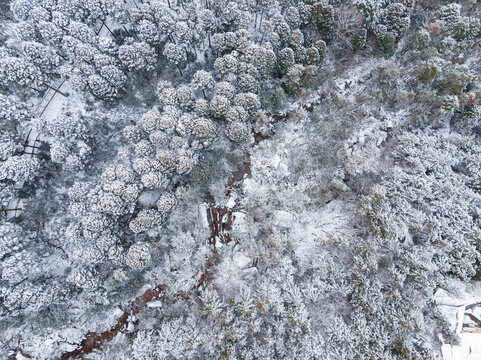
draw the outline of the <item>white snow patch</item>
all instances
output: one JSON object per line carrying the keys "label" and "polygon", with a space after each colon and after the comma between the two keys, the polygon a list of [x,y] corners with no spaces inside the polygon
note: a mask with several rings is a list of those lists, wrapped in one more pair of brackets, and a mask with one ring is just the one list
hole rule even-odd
{"label": "white snow patch", "polygon": [[161,190],[156,189],[154,190],[143,190],[140,194],[137,200],[138,204],[142,207],[151,207],[155,206],[157,201],[160,197],[161,193]]}
{"label": "white snow patch", "polygon": [[159,308],[163,306],[163,304],[161,300],[154,300],[156,301],[152,301],[147,304],[148,307],[155,308]]}
{"label": "white snow patch", "polygon": [[198,212],[200,220],[201,220],[202,226],[208,229],[209,228],[209,224],[207,216],[207,204],[203,203],[198,206]]}
{"label": "white snow patch", "polygon": [[251,259],[249,258],[241,252],[236,252],[233,256],[233,260],[237,267],[242,268],[246,267],[250,262],[251,264]]}
{"label": "white snow patch", "polygon": [[249,229],[248,224],[246,220],[246,216],[244,213],[240,212],[234,212],[232,213],[233,217],[233,221],[232,226],[233,231],[235,231],[239,233],[247,233]]}
{"label": "white snow patch", "polygon": [[278,167],[281,160],[278,154],[275,154],[273,158],[271,160],[271,166],[275,168],[277,168]]}
{"label": "white snow patch", "polygon": [[229,198],[229,199],[226,204],[227,208],[231,209],[232,208],[236,205],[236,202],[234,197],[233,197]]}
{"label": "white snow patch", "polygon": [[278,227],[281,228],[290,228],[295,219],[294,215],[286,211],[280,210],[274,212],[273,220],[272,221],[273,225]]}
{"label": "white snow patch", "polygon": [[[43,111],[42,118],[49,120],[54,119],[61,113],[62,108],[66,102],[68,98],[60,94],[53,91],[52,89],[48,91],[53,94],[50,101],[47,106]],[[58,90],[66,94],[70,90],[68,82],[64,82]]]}

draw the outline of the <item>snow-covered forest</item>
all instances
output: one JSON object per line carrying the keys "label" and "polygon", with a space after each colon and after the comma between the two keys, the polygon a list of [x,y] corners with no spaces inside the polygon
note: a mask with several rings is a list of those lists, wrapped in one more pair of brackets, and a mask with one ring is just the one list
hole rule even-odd
{"label": "snow-covered forest", "polygon": [[[481,303],[481,85],[481,5],[475,0],[45,0],[0,1],[0,359],[134,359],[343,359],[462,360],[462,356],[447,358],[445,348],[462,348],[463,320],[453,325],[446,307],[462,294],[469,294],[472,303]],[[481,313],[469,304],[467,310],[473,332],[481,332]]]}

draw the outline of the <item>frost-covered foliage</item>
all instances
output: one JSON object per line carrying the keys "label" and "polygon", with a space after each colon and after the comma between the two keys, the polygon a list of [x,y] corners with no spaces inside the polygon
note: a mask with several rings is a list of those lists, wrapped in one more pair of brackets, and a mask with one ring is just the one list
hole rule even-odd
{"label": "frost-covered foliage", "polygon": [[478,212],[481,198],[476,186],[481,179],[481,164],[479,155],[481,148],[470,139],[465,137],[455,137],[444,139],[426,135],[405,134],[399,137],[397,147],[392,154],[397,163],[387,179],[373,187],[373,191],[363,202],[368,215],[373,221],[374,231],[384,238],[404,242],[415,247],[427,247],[431,251],[429,263],[435,267],[434,274],[454,274],[464,279],[472,277],[476,274],[480,253],[479,245],[480,232]]}
{"label": "frost-covered foliage", "polygon": [[480,277],[481,108],[479,103],[480,9],[473,1],[448,2],[399,0],[311,1],[215,1],[13,0],[0,6],[0,337],[7,358],[16,358],[157,359],[439,359],[441,344],[455,343],[455,335],[432,299],[435,291],[473,283]]}

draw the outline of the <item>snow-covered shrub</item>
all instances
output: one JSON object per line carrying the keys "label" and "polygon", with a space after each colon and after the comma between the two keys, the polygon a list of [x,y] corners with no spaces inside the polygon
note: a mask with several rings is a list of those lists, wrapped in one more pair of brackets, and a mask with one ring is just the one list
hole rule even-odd
{"label": "snow-covered shrub", "polygon": [[250,133],[248,128],[245,123],[238,121],[232,121],[227,125],[226,130],[226,136],[232,141],[236,143],[240,143],[248,139]]}
{"label": "snow-covered shrub", "polygon": [[142,268],[148,265],[151,261],[151,255],[149,246],[145,243],[138,242],[131,246],[128,251],[126,257],[126,264],[130,267],[136,269]]}
{"label": "snow-covered shrub", "polygon": [[[440,139],[433,136],[406,134],[399,138],[399,144],[394,153],[399,162],[407,163],[406,167],[395,167],[388,178],[376,187],[366,203],[366,209],[380,235],[386,237],[392,237],[398,241],[405,242],[414,247],[431,246],[442,253],[431,254],[433,263],[442,273],[453,273],[465,279],[474,275],[476,271],[474,264],[479,260],[478,245],[475,239],[480,236],[476,224],[474,207],[479,197],[470,184],[476,183],[479,179],[479,158],[475,154],[479,152],[479,147],[467,138]],[[451,250],[444,254],[445,246]],[[451,226],[456,223],[456,230]]]}
{"label": "snow-covered shrub", "polygon": [[470,17],[461,16],[461,5],[456,3],[452,3],[443,6],[440,8],[439,13],[440,18],[446,25],[453,36],[460,40],[471,39],[475,37],[480,33],[481,29],[481,24],[480,20],[476,18]]}
{"label": "snow-covered shrub", "polygon": [[170,193],[165,193],[161,195],[156,204],[159,211],[162,215],[162,216],[166,216],[175,205],[176,203],[176,199],[174,194]]}
{"label": "snow-covered shrub", "polygon": [[224,118],[229,108],[230,103],[228,99],[228,98],[225,97],[221,95],[215,95],[212,99],[210,103],[210,108],[213,115],[218,118]]}

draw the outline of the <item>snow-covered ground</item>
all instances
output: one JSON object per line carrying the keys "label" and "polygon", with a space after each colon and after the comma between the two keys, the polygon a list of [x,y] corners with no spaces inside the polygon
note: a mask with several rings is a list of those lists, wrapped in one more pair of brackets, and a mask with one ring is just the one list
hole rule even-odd
{"label": "snow-covered ground", "polygon": [[471,320],[466,314],[469,312],[477,315],[481,310],[481,284],[474,284],[459,291],[457,295],[450,294],[443,290],[438,290],[435,295],[435,299],[443,313],[450,323],[450,327],[458,336],[460,340],[458,345],[445,344],[442,348],[443,360],[477,360],[481,359],[481,331],[470,326]]}

